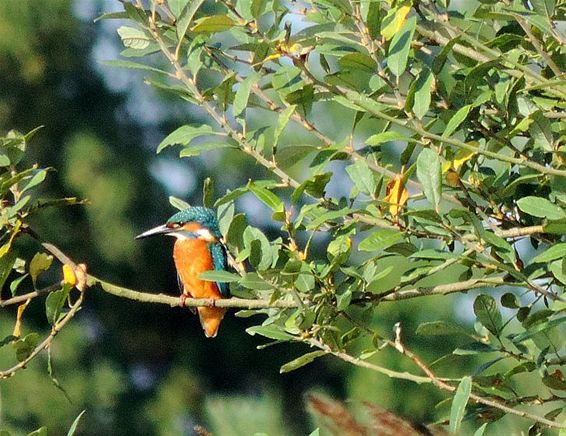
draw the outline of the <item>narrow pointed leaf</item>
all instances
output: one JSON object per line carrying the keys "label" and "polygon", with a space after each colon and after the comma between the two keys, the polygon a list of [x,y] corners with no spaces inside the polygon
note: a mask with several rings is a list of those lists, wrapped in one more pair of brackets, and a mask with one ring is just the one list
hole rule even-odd
{"label": "narrow pointed leaf", "polygon": [[441,165],[438,155],[430,149],[427,148],[422,150],[417,159],[417,176],[423,188],[424,193],[429,202],[433,205],[436,211],[438,212],[440,203],[442,196],[442,188]]}
{"label": "narrow pointed leaf", "polygon": [[450,413],[450,424],[449,429],[452,434],[460,434],[461,422],[464,416],[465,410],[471,393],[472,381],[471,377],[465,376],[459,384],[454,397]]}
{"label": "narrow pointed leaf", "polygon": [[280,369],[280,373],[285,373],[293,371],[301,367],[311,363],[317,358],[326,354],[327,353],[321,350],[317,351],[311,352],[301,356],[283,365]]}

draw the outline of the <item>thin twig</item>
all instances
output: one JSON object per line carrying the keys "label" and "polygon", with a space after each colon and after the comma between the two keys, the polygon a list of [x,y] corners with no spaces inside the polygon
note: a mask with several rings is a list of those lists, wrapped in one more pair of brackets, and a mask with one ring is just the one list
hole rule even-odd
{"label": "thin twig", "polygon": [[[542,424],[554,428],[566,428],[566,425],[526,412],[514,409],[498,401],[483,397],[477,394],[471,393],[469,398],[478,403],[498,409],[506,413],[522,417]],[[456,391],[456,387],[449,384],[437,377],[423,361],[415,354],[405,347],[405,346],[401,340],[398,340],[391,346],[406,356],[416,364],[427,376],[430,381],[438,388],[452,393]]]}
{"label": "thin twig", "polygon": [[49,335],[38,345],[34,349],[29,355],[28,357],[12,367],[6,370],[0,372],[0,379],[8,378],[14,375],[19,370],[25,368],[28,363],[32,360],[43,350],[49,347],[55,337],[62,329],[76,314],[79,311],[84,300],[84,292],[80,292],[79,297],[75,303],[70,306],[70,310],[62,319],[55,323]]}
{"label": "thin twig", "polygon": [[51,292],[60,289],[62,285],[62,282],[59,282],[46,287],[39,290],[16,296],[9,299],[4,300],[0,300],[0,307],[4,307],[9,305],[18,304],[25,301]]}

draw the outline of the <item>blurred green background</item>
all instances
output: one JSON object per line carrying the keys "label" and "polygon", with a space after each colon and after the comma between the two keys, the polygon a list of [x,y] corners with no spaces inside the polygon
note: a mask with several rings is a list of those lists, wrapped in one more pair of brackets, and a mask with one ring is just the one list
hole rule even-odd
{"label": "blurred green background", "polygon": [[[104,279],[136,289],[175,294],[177,287],[169,240],[134,241],[134,235],[165,220],[174,211],[167,201],[168,194],[178,196],[194,204],[200,204],[202,180],[209,175],[215,180],[218,195],[244,184],[249,177],[261,177],[261,169],[236,152],[212,152],[198,158],[179,160],[173,149],[157,157],[153,150],[163,137],[182,123],[197,122],[203,114],[145,85],[141,74],[107,67],[98,61],[117,58],[121,47],[115,31],[120,22],[92,22],[101,12],[121,9],[118,0],[3,0],[0,4],[0,131],[4,133],[13,128],[23,132],[45,125],[30,144],[30,161],[55,168],[43,190],[44,197],[76,196],[90,200],[90,205],[47,211],[33,227],[45,240],[51,240],[76,261],[87,263],[90,272]],[[23,435],[45,424],[52,435],[65,434],[74,418],[86,408],[79,434],[192,435],[197,424],[218,435],[245,435],[262,432],[274,435],[307,434],[316,427],[305,408],[305,392],[323,391],[336,398],[349,399],[353,408],[368,400],[418,422],[430,422],[442,414],[431,406],[442,397],[434,388],[389,379],[326,357],[287,375],[279,375],[279,366],[306,351],[301,345],[255,349],[262,339],[249,337],[244,331],[255,319],[226,318],[216,340],[206,340],[195,317],[185,310],[130,302],[91,289],[80,315],[57,337],[53,349],[53,368],[70,401],[49,381],[45,357],[34,360],[28,368],[0,385],[0,429]],[[425,361],[435,357],[444,345],[448,351],[456,338],[441,338],[447,343],[415,341],[411,334],[420,322],[464,316],[473,298],[456,297],[381,305],[372,323],[382,334],[389,334],[395,322],[402,321],[407,339]],[[254,199],[245,195],[236,208],[249,213],[251,223],[276,236],[277,229],[270,226],[270,214]],[[25,313],[23,331],[47,331],[43,302],[36,298]],[[394,369],[418,371],[395,353],[384,352],[376,360]],[[0,310],[0,335],[10,335],[15,321],[15,307]],[[7,368],[14,359],[10,353],[0,354],[0,365]],[[462,362],[441,365],[444,375],[450,375],[448,368],[466,364]],[[18,248],[24,252],[29,241],[21,240]],[[343,125],[345,135],[352,124]]]}

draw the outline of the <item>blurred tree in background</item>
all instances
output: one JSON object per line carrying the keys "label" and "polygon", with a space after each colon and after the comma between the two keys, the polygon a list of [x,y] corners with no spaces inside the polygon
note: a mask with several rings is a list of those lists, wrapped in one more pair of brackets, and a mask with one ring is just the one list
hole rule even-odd
{"label": "blurred tree in background", "polygon": [[[563,422],[561,395],[566,386],[559,367],[564,361],[564,203],[564,83],[556,78],[564,72],[564,38],[554,21],[563,19],[566,5],[559,1],[520,2],[366,1],[319,0],[305,3],[262,0],[120,2],[8,0],[0,3],[0,125],[2,134],[2,292],[0,369],[26,362],[26,369],[2,372],[0,429],[21,435],[45,425],[51,434],[65,433],[82,409],[79,434],[193,434],[198,424],[215,434],[307,434],[312,430],[362,433],[383,415],[378,405],[418,423],[449,423],[452,431],[472,432],[486,422],[485,434],[536,432]],[[137,290],[176,293],[170,241],[134,242],[134,235],[172,215],[167,195],[217,207],[228,246],[237,260],[248,263],[249,273],[221,276],[231,281],[234,295],[282,305],[226,317],[217,340],[205,340],[195,317],[178,308],[119,299],[91,288],[82,295],[83,270],[70,261],[68,271],[57,266],[61,255],[37,241],[53,242],[74,261],[88,264],[88,282],[111,292],[110,282]],[[323,396],[304,396],[313,390],[349,400],[348,408]],[[48,299],[21,297],[34,289],[44,289]],[[42,337],[50,351],[32,359]],[[276,342],[258,350],[258,334]],[[109,11],[104,20],[93,23],[94,18]],[[522,410],[537,415],[521,419]]]}

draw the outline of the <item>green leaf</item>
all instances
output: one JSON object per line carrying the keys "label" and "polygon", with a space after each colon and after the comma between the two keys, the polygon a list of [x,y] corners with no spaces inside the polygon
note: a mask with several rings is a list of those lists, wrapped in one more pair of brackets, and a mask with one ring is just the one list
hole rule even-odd
{"label": "green leaf", "polygon": [[214,197],[214,192],[215,192],[213,179],[209,177],[206,177],[203,183],[203,206],[208,208],[212,208],[215,202]]}
{"label": "green leaf", "polygon": [[531,0],[530,2],[532,5],[535,12],[540,15],[544,17],[549,18],[554,15],[555,7],[555,0]]}
{"label": "green leaf", "polygon": [[173,196],[169,196],[169,201],[172,206],[179,210],[184,210],[190,207],[190,204],[183,200]]}
{"label": "green leaf", "polygon": [[322,213],[312,220],[306,227],[310,230],[318,229],[318,227],[324,223],[338,219],[343,217],[353,212],[353,210],[349,208],[343,208],[343,209],[324,212],[324,209],[321,209]]}
{"label": "green leaf", "polygon": [[537,324],[533,326],[529,326],[529,329],[522,333],[513,337],[512,341],[517,344],[526,340],[541,332],[545,332],[562,324],[566,321],[566,316],[563,317],[545,321]]}
{"label": "green leaf", "polygon": [[241,82],[235,95],[233,105],[233,115],[237,118],[241,116],[244,112],[248,104],[250,94],[252,87],[258,80],[259,76],[255,73],[249,75],[245,80]]}
{"label": "green leaf", "polygon": [[268,3],[268,0],[252,0],[250,11],[254,19],[258,19],[264,12]]}
{"label": "green leaf", "polygon": [[437,212],[439,211],[439,207],[442,196],[442,185],[441,164],[438,155],[430,149],[426,148],[422,150],[417,159],[417,177],[422,185],[424,193],[429,202],[432,204]]}
{"label": "green leaf", "polygon": [[183,10],[191,0],[168,0],[167,3],[171,11],[176,18],[178,18],[181,14]]}
{"label": "green leaf", "polygon": [[206,125],[195,126],[185,125],[180,127],[165,137],[163,141],[157,146],[157,153],[159,153],[168,146],[178,144],[183,145],[187,145],[194,139],[201,136],[214,135],[222,135],[222,133],[216,132],[210,126]]}
{"label": "green leaf", "polygon": [[287,94],[301,89],[304,83],[301,78],[301,71],[298,67],[292,66],[285,66],[280,68],[273,74],[272,78],[272,82],[273,88],[279,91],[284,94]]}
{"label": "green leaf", "polygon": [[537,110],[528,117],[534,121],[529,125],[529,132],[536,145],[540,146],[543,149],[548,152],[553,152],[553,144],[554,142],[551,124],[549,120],[544,115],[541,110]]}
{"label": "green leaf", "polygon": [[409,1],[405,1],[397,5],[397,7],[391,8],[380,24],[381,24],[381,35],[386,39],[384,40],[389,40],[397,34],[398,34],[410,10],[411,2]]}
{"label": "green leaf", "polygon": [[295,370],[301,367],[311,363],[317,358],[322,356],[326,354],[326,352],[321,350],[317,350],[319,351],[314,351],[301,356],[283,365],[280,369],[280,373],[287,373]]}
{"label": "green leaf", "polygon": [[388,131],[370,136],[365,142],[368,146],[376,146],[385,143],[397,141],[409,142],[414,140],[405,136],[398,132],[394,131]]}
{"label": "green leaf", "polygon": [[228,283],[235,282],[239,281],[241,277],[239,275],[225,271],[218,271],[212,270],[210,271],[205,271],[199,275],[199,279],[207,281],[220,282]]}
{"label": "green leaf", "polygon": [[277,149],[276,159],[279,166],[285,169],[289,168],[297,164],[308,155],[313,152],[317,151],[317,147],[311,145],[298,144],[300,145],[287,145],[281,149]]}
{"label": "green leaf", "polygon": [[247,328],[246,332],[252,336],[256,334],[272,339],[282,341],[287,341],[295,339],[293,336],[287,333],[280,327],[272,324],[265,326],[255,326]]}
{"label": "green leaf", "polygon": [[27,434],[27,436],[48,436],[48,428],[45,426],[43,426],[38,429]]}
{"label": "green leaf", "polygon": [[502,259],[511,263],[516,262],[516,257],[514,248],[503,238],[493,233],[486,230],[480,232],[481,239],[493,247],[494,247],[497,253]]}
{"label": "green leaf", "polygon": [[558,243],[547,248],[540,254],[534,257],[529,263],[529,265],[537,263],[546,263],[558,259],[563,258],[566,254],[566,242],[561,242],[563,243]]}
{"label": "green leaf", "polygon": [[200,155],[202,152],[219,149],[226,148],[233,148],[232,144],[225,142],[207,142],[205,143],[195,144],[188,147],[182,149],[179,153],[179,158],[191,157]]}
{"label": "green leaf", "polygon": [[21,193],[22,193],[38,185],[44,181],[46,177],[47,173],[47,169],[41,169],[43,170],[38,170],[31,179],[26,185],[20,192]]}
{"label": "green leaf", "polygon": [[432,86],[434,82],[434,78],[431,72],[428,68],[424,67],[422,72],[419,75],[416,81],[415,87],[413,108],[412,108],[413,112],[418,119],[422,119],[427,113],[430,107],[431,99]]}
{"label": "green leaf", "polygon": [[337,295],[336,300],[336,309],[339,311],[344,311],[350,304],[352,297],[352,291],[348,290],[343,293],[344,294]]}
{"label": "green leaf", "polygon": [[[219,227],[221,232],[225,237],[228,233],[229,228],[234,218],[235,212],[234,202],[229,202],[218,207],[217,212],[217,218],[219,223]],[[214,207],[214,202],[210,207]]]}
{"label": "green leaf", "polygon": [[121,26],[116,30],[120,37],[124,46],[132,49],[139,50],[147,48],[151,42],[151,38],[142,30],[126,26]]}
{"label": "green leaf", "polygon": [[117,68],[137,69],[140,70],[154,72],[161,74],[170,74],[167,72],[151,66],[131,61],[125,60],[103,60],[98,62],[102,64]]}
{"label": "green leaf", "polygon": [[34,286],[39,275],[50,267],[53,261],[53,256],[40,252],[35,254],[30,263],[29,268],[29,272],[31,276]]}
{"label": "green leaf", "polygon": [[373,197],[376,193],[377,185],[373,171],[369,167],[365,159],[360,159],[350,166],[346,167],[346,171],[352,181],[358,189],[360,191]]}
{"label": "green leaf", "polygon": [[18,340],[17,336],[9,335],[0,340],[0,348],[13,342]]}
{"label": "green leaf", "polygon": [[404,73],[407,65],[410,49],[416,26],[416,17],[412,15],[405,23],[399,32],[395,33],[388,51],[387,64],[392,73],[399,77]]}
{"label": "green leaf", "polygon": [[269,283],[258,275],[257,273],[251,272],[247,272],[244,276],[239,282],[240,285],[248,289],[257,291],[264,290],[270,290],[274,288],[272,284]]}
{"label": "green leaf", "polygon": [[517,201],[517,205],[520,210],[532,216],[554,220],[558,220],[566,218],[566,214],[563,209],[544,198],[532,196],[524,197]]}
{"label": "green leaf", "polygon": [[416,334],[422,336],[443,336],[447,335],[451,336],[457,334],[468,335],[465,329],[457,325],[444,321],[434,321],[430,322],[426,322],[421,324],[417,327]]}
{"label": "green leaf", "polygon": [[480,322],[484,326],[492,333],[497,336],[499,335],[502,324],[502,318],[497,306],[495,299],[491,296],[482,294],[475,299],[473,307],[475,315]]}
{"label": "green leaf", "polygon": [[500,300],[503,307],[514,309],[518,309],[520,306],[517,296],[514,294],[509,292],[502,295]]}
{"label": "green leaf", "polygon": [[434,74],[438,75],[443,68],[449,55],[452,50],[453,46],[459,41],[461,37],[459,36],[449,41],[435,57],[432,66],[432,70]]}
{"label": "green leaf", "polygon": [[338,63],[342,70],[352,71],[358,74],[361,73],[372,74],[376,71],[377,67],[376,63],[372,58],[367,55],[360,53],[351,53],[339,58]]}
{"label": "green leaf", "polygon": [[74,436],[75,433],[77,429],[79,422],[86,410],[83,410],[75,419],[72,424],[68,431],[67,436]]}
{"label": "green leaf", "polygon": [[280,136],[285,128],[296,109],[296,105],[291,105],[286,108],[282,111],[280,113],[278,117],[277,124],[274,131],[273,138],[273,145],[274,149],[276,149]]}
{"label": "green leaf", "polygon": [[359,244],[358,249],[361,251],[374,251],[383,250],[393,245],[403,239],[403,234],[397,230],[383,228],[385,229],[379,229],[363,240]]}
{"label": "green leaf", "polygon": [[462,377],[462,379],[457,389],[453,399],[450,414],[450,422],[449,429],[452,434],[460,434],[460,427],[471,392],[472,384],[472,379],[468,376]]}
{"label": "green leaf", "polygon": [[231,18],[226,15],[211,15],[199,19],[195,21],[195,25],[191,29],[193,32],[198,33],[202,32],[215,33],[222,32],[230,29],[237,24]]}
{"label": "green leaf", "polygon": [[459,127],[463,123],[467,117],[469,113],[472,108],[472,105],[466,105],[461,108],[452,116],[447,125],[442,135],[444,138],[451,136]]}
{"label": "green leaf", "polygon": [[481,426],[474,432],[473,436],[483,436],[483,435],[488,424],[487,422]]}
{"label": "green leaf", "polygon": [[198,10],[205,0],[178,0],[179,3],[184,3],[185,5],[181,10],[178,16],[177,14],[176,31],[178,40],[182,41],[186,33],[188,28],[192,22],[193,18],[195,14]]}
{"label": "green leaf", "polygon": [[283,210],[284,206],[283,202],[279,197],[269,190],[265,188],[259,186],[251,182],[248,186],[251,192],[254,193],[257,198],[270,208],[275,211],[279,211]]}
{"label": "green leaf", "polygon": [[313,274],[310,269],[308,265],[304,263],[301,264],[301,269],[299,273],[295,279],[294,284],[298,291],[303,293],[307,293],[314,288],[315,284],[315,280]]}
{"label": "green leaf", "polygon": [[66,284],[61,290],[55,291],[50,293],[47,297],[45,302],[46,316],[49,323],[53,325],[58,321],[61,310],[65,304],[67,298],[69,294],[71,287]]}
{"label": "green leaf", "polygon": [[550,234],[562,235],[566,234],[566,220],[562,219],[563,220],[555,221],[550,221],[544,224],[544,232]]}
{"label": "green leaf", "polygon": [[21,362],[28,358],[32,352],[33,352],[39,341],[39,334],[34,332],[35,333],[30,333],[24,337],[15,341],[13,344],[16,350],[16,357],[19,362]]}
{"label": "green leaf", "polygon": [[0,258],[0,292],[4,285],[14,266],[16,260],[16,256],[14,253],[10,253],[1,257]]}

